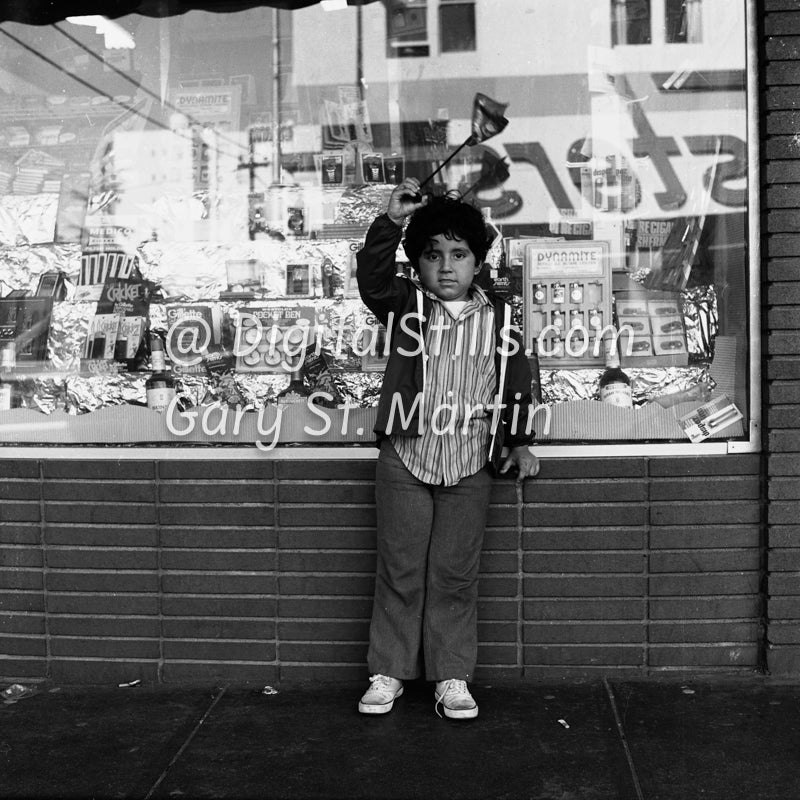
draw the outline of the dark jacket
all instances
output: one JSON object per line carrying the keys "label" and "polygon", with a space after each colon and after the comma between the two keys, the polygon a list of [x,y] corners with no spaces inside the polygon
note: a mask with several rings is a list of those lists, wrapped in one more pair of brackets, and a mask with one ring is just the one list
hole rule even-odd
{"label": "dark jacket", "polygon": [[[357,254],[357,280],[362,300],[390,333],[391,352],[386,367],[374,430],[379,440],[391,433],[399,435],[419,435],[418,405],[403,426],[403,416],[395,415],[395,428],[387,431],[393,395],[398,394],[406,413],[411,409],[424,384],[423,365],[420,343],[430,320],[432,300],[407,277],[397,274],[395,255],[403,232],[386,214],[375,219],[368,232],[364,246]],[[531,413],[531,369],[518,331],[510,326],[510,309],[504,301],[491,293],[487,293],[495,309],[495,357],[496,391],[506,405],[491,441],[488,460],[495,469],[500,465],[502,446],[513,447],[533,444],[533,429],[527,434],[528,420]],[[505,324],[507,330],[505,340],[500,333]],[[512,431],[515,409],[517,422]],[[509,345],[507,340],[513,340],[517,346]],[[424,320],[424,330],[421,324],[420,315]]]}

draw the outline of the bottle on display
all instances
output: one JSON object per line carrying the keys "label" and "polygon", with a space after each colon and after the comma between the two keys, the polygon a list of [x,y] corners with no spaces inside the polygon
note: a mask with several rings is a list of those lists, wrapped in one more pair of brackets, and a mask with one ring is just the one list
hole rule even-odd
{"label": "bottle on display", "polygon": [[16,355],[15,346],[12,342],[3,346],[0,350],[0,411],[9,410],[17,406],[18,402],[16,383],[13,377],[13,372],[16,365]]}
{"label": "bottle on display", "polygon": [[289,385],[277,395],[276,402],[280,404],[287,404],[301,402],[305,402],[310,393],[305,386],[302,375],[302,371],[299,369],[295,371],[292,371]]}
{"label": "bottle on display", "polygon": [[599,380],[599,396],[601,401],[615,406],[632,408],[633,404],[632,397],[632,390],[630,377],[621,369],[619,357],[616,349],[610,348],[606,356],[606,368]]}
{"label": "bottle on display", "polygon": [[167,370],[166,361],[163,342],[159,336],[151,333],[150,340],[152,373],[145,385],[148,408],[163,413],[168,407],[176,395],[174,380]]}

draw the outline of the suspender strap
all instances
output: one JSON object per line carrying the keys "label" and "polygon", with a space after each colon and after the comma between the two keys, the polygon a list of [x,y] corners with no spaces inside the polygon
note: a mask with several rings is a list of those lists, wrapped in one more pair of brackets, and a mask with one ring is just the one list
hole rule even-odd
{"label": "suspender strap", "polygon": [[[493,424],[495,421],[489,453],[494,453],[495,444],[499,428],[502,423],[500,418],[502,413],[499,408],[505,393],[505,387],[508,357],[508,344],[504,341],[501,349],[500,370],[496,400],[496,407],[493,413]],[[509,331],[511,323],[511,307],[504,303],[503,326],[501,330]]]}
{"label": "suspender strap", "polygon": [[424,334],[425,336],[423,309],[423,292],[417,288],[416,293],[417,308],[419,323],[421,347],[421,357],[423,381],[420,397],[420,419],[423,419],[424,392],[427,381],[427,362],[428,358],[425,348],[425,343]]}

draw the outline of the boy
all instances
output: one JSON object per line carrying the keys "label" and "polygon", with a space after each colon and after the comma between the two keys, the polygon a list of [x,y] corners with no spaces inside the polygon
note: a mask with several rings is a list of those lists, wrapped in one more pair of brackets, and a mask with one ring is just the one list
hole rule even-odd
{"label": "boy", "polygon": [[[357,279],[362,299],[390,332],[391,351],[386,368],[375,429],[381,448],[376,471],[377,555],[376,585],[368,654],[371,684],[357,706],[363,714],[386,714],[403,691],[402,681],[420,676],[419,656],[424,655],[425,677],[435,682],[435,710],[455,719],[476,718],[479,709],[468,688],[477,660],[477,577],[492,480],[489,463],[502,474],[516,466],[519,480],[539,473],[538,461],[529,448],[534,436],[528,425],[531,399],[531,371],[517,333],[510,326],[510,308],[474,284],[490,244],[481,213],[471,205],[447,197],[419,199],[419,181],[409,177],[393,190],[386,213],[374,220],[357,259]],[[411,214],[403,246],[419,281],[396,274],[395,255],[405,219]],[[501,453],[504,444],[511,449],[500,467]]]}

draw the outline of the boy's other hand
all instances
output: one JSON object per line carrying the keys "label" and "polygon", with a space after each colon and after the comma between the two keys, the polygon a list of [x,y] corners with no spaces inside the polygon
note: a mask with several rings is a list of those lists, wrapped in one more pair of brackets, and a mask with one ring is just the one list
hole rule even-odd
{"label": "boy's other hand", "polygon": [[516,481],[520,482],[529,477],[534,477],[539,473],[540,467],[540,463],[538,457],[532,453],[528,446],[523,445],[511,449],[508,455],[502,464],[499,470],[501,474],[507,473],[511,468],[516,467],[518,471]]}
{"label": "boy's other hand", "polygon": [[402,226],[405,218],[427,203],[427,197],[420,197],[420,182],[415,178],[407,178],[394,188],[389,199],[387,214],[396,225]]}

